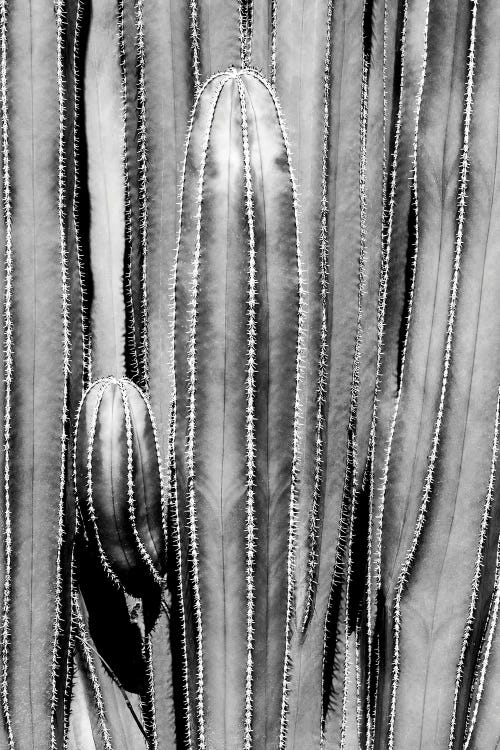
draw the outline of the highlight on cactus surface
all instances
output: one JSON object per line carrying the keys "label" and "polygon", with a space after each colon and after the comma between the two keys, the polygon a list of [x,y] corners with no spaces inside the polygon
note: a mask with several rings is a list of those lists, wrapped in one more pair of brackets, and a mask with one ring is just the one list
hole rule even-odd
{"label": "highlight on cactus surface", "polygon": [[0,0],[0,311],[0,418],[4,440],[0,458],[0,750],[496,750],[500,745],[500,500],[498,469],[500,411],[500,54],[499,0],[104,0]]}

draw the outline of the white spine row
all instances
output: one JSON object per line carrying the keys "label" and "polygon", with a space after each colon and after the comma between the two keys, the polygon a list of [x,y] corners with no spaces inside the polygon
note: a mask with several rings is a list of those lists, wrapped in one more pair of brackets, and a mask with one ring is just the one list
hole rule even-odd
{"label": "white spine row", "polygon": [[245,707],[244,750],[251,750],[252,743],[253,695],[253,655],[255,600],[254,570],[256,537],[255,508],[256,455],[255,412],[256,382],[255,377],[257,369],[256,355],[257,351],[257,322],[256,318],[257,300],[257,281],[254,213],[254,194],[251,171],[247,110],[244,85],[239,77],[237,81],[240,101],[245,185],[245,205],[248,233],[248,245],[247,336],[246,416],[246,483],[247,491],[246,514],[246,550],[247,624],[247,656],[245,690]]}
{"label": "white spine row", "polygon": [[8,672],[9,668],[11,578],[12,531],[11,526],[10,481],[11,413],[12,386],[14,363],[12,305],[13,273],[12,208],[9,133],[8,78],[8,0],[0,0],[0,56],[2,159],[3,207],[5,229],[4,266],[5,279],[4,284],[4,414],[3,422],[4,456],[4,475],[3,479],[4,489],[4,575],[1,644],[1,701],[9,746],[9,750],[14,750],[15,746],[10,713]]}
{"label": "white spine row", "polygon": [[76,588],[73,592],[72,609],[78,641],[93,692],[98,722],[104,746],[104,750],[113,750],[110,732],[109,731],[101,688],[92,653],[91,647],[88,640],[84,621],[79,602]]}
{"label": "white spine row", "polygon": [[425,522],[426,514],[431,495],[435,464],[437,458],[451,361],[459,283],[461,258],[464,240],[464,230],[466,215],[467,184],[470,158],[469,153],[471,124],[473,111],[473,92],[475,60],[477,14],[478,0],[471,0],[471,26],[465,97],[465,110],[462,154],[458,190],[458,207],[457,230],[451,287],[441,390],[437,415],[422,496],[422,500],[418,515],[412,542],[408,550],[399,574],[394,606],[394,645],[391,692],[391,706],[389,724],[388,750],[394,750],[395,719],[400,666],[401,602],[404,589]]}
{"label": "white spine row", "polygon": [[323,126],[321,188],[320,228],[319,240],[321,317],[320,332],[320,347],[318,363],[316,405],[314,482],[309,521],[309,551],[307,567],[307,591],[301,627],[304,634],[313,609],[317,579],[319,519],[321,498],[323,483],[323,464],[325,444],[325,407],[328,384],[328,370],[329,362],[328,337],[329,264],[329,247],[328,224],[329,202],[328,187],[329,151],[331,75],[332,35],[333,0],[329,0],[326,15],[326,37],[323,80]]}
{"label": "white spine row", "polygon": [[141,559],[148,570],[153,580],[158,586],[163,587],[164,583],[164,579],[156,569],[150,555],[144,546],[140,537],[136,522],[136,504],[134,486],[134,470],[133,441],[132,424],[128,396],[126,390],[122,381],[115,381],[120,391],[125,419],[126,442],[127,448],[127,502],[130,522],[135,543]]}
{"label": "white spine row", "polygon": [[200,66],[200,47],[199,28],[198,5],[198,0],[189,0],[190,30],[192,73],[194,83],[195,95],[198,96],[201,87]]}
{"label": "white spine row", "polygon": [[78,0],[75,21],[75,32],[73,54],[74,88],[73,157],[74,181],[73,204],[73,217],[80,290],[80,305],[82,348],[82,391],[88,387],[92,379],[92,348],[90,324],[88,293],[85,285],[84,254],[82,247],[79,216],[79,208],[81,184],[80,179],[80,126],[81,104],[80,49],[80,39],[84,10],[85,0]]}
{"label": "white spine row", "polygon": [[455,737],[458,703],[463,680],[466,657],[471,641],[480,591],[481,576],[483,571],[484,555],[487,541],[488,531],[494,497],[496,481],[496,469],[499,447],[500,411],[500,389],[499,387],[497,398],[494,427],[493,443],[489,479],[481,522],[478,547],[477,552],[468,614],[464,630],[461,651],[457,668],[448,750],[453,750],[455,743]]}
{"label": "white spine row", "polygon": [[124,190],[125,251],[124,258],[124,297],[125,307],[128,314],[127,338],[131,360],[132,373],[134,378],[139,378],[139,364],[137,354],[137,339],[135,315],[132,287],[132,279],[131,256],[133,240],[132,215],[130,192],[130,180],[128,163],[127,124],[128,119],[127,108],[128,89],[127,84],[127,64],[125,44],[124,19],[124,0],[117,0],[117,21],[118,47],[120,70],[122,125],[122,167]]}
{"label": "white spine row", "polygon": [[55,589],[53,636],[51,674],[51,749],[56,750],[58,744],[56,723],[59,698],[58,680],[60,664],[62,604],[62,563],[61,559],[64,536],[64,521],[66,474],[66,464],[69,435],[68,392],[71,360],[70,313],[70,294],[68,276],[66,234],[66,166],[65,162],[66,124],[66,86],[64,74],[65,54],[65,33],[66,21],[64,0],[55,0],[55,6],[57,41],[57,77],[59,125],[58,142],[58,213],[61,271],[61,303],[63,359],[62,363],[63,387],[61,422],[62,422],[59,494]]}
{"label": "white spine row", "polygon": [[137,151],[139,179],[140,224],[141,268],[141,335],[139,363],[141,383],[146,393],[149,393],[149,346],[148,313],[147,265],[148,257],[148,215],[149,205],[148,182],[147,123],[147,107],[145,69],[146,57],[144,35],[144,0],[135,0],[136,44],[138,78],[137,87],[138,130],[137,141]]}

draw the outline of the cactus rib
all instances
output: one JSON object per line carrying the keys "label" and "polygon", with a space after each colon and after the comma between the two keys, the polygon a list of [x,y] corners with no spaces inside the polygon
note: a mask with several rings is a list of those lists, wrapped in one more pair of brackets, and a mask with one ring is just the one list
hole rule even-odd
{"label": "cactus rib", "polygon": [[257,295],[256,260],[253,187],[251,173],[247,113],[244,86],[238,77],[238,90],[240,98],[246,199],[245,204],[249,237],[248,282],[247,313],[248,318],[247,363],[246,393],[247,397],[246,416],[247,472],[247,503],[246,514],[247,536],[246,545],[247,549],[246,570],[247,594],[247,661],[245,691],[245,713],[244,746],[245,750],[250,750],[252,746],[253,684],[253,652],[255,601],[254,571],[255,559],[255,505],[254,490],[256,477],[255,390],[257,328],[256,317]]}
{"label": "cactus rib", "polygon": [[63,335],[63,387],[61,451],[56,567],[55,598],[52,657],[51,729],[51,750],[57,750],[56,714],[58,698],[57,678],[59,674],[62,583],[61,557],[64,533],[64,514],[66,483],[66,464],[68,444],[68,389],[71,359],[69,308],[69,291],[67,261],[66,228],[66,171],[65,162],[66,100],[64,70],[65,24],[66,24],[64,0],[55,0],[57,39],[57,77],[59,120],[58,155],[58,210],[61,265],[61,295]]}
{"label": "cactus rib", "polygon": [[191,51],[192,73],[193,77],[195,94],[199,93],[201,85],[200,78],[200,51],[199,28],[199,21],[198,0],[189,0],[189,15],[190,33]]}
{"label": "cactus rib", "polygon": [[131,372],[133,379],[140,379],[140,369],[137,351],[137,328],[132,289],[132,222],[131,191],[127,149],[127,67],[124,32],[124,0],[117,0],[117,13],[118,47],[120,71],[122,116],[122,167],[124,186],[124,213],[125,235],[124,270],[124,296],[125,308],[128,321],[126,336],[131,364]]}
{"label": "cactus rib", "polygon": [[329,0],[327,9],[326,36],[323,79],[323,131],[321,181],[321,202],[319,243],[320,257],[320,291],[321,305],[320,348],[317,373],[314,471],[314,482],[309,520],[309,552],[307,566],[308,574],[306,598],[301,627],[304,634],[312,612],[317,581],[319,518],[321,495],[323,483],[324,444],[325,436],[325,412],[328,378],[329,349],[328,344],[328,307],[329,285],[328,273],[329,263],[329,248],[328,225],[329,201],[328,190],[330,117],[332,36],[333,0]]}
{"label": "cactus rib", "polygon": [[0,61],[2,152],[3,207],[6,234],[5,239],[5,277],[4,310],[5,361],[4,368],[4,423],[3,427],[4,449],[4,489],[5,521],[4,542],[5,564],[2,615],[2,635],[1,639],[2,671],[1,687],[2,697],[2,706],[10,750],[14,750],[14,740],[10,714],[8,677],[9,663],[11,579],[11,548],[12,542],[11,529],[10,480],[11,408],[11,401],[13,370],[13,330],[12,307],[13,262],[10,165],[8,89],[8,21],[7,0],[0,0],[0,31],[1,57]]}
{"label": "cactus rib", "polygon": [[149,206],[148,181],[147,127],[145,63],[144,21],[143,17],[144,0],[135,0],[136,41],[138,78],[137,86],[138,130],[137,142],[139,177],[140,225],[141,269],[141,327],[139,361],[140,368],[141,384],[147,394],[149,390],[149,348],[148,315],[147,269],[148,247],[148,210]]}
{"label": "cactus rib", "polygon": [[85,284],[85,263],[82,245],[79,209],[81,192],[80,173],[80,121],[82,82],[80,72],[80,57],[81,53],[80,42],[84,12],[87,0],[78,0],[76,9],[73,54],[74,86],[73,139],[73,162],[74,176],[73,199],[73,218],[78,271],[80,290],[80,305],[82,348],[82,390],[86,390],[92,379],[92,346],[90,324],[90,316],[88,294]]}

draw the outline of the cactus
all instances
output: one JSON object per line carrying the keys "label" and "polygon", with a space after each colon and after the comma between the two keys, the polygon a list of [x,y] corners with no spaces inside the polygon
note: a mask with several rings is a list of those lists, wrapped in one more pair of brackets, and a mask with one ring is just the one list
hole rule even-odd
{"label": "cactus", "polygon": [[[0,406],[3,433],[1,510],[0,747],[87,750],[262,748],[493,750],[498,744],[498,620],[500,600],[498,497],[499,368],[498,335],[498,33],[500,10],[494,0],[293,0],[220,0],[165,3],[160,0],[0,0],[1,229],[2,387]],[[103,465],[99,437],[114,428],[123,525],[132,571],[101,521],[111,506],[96,478]],[[136,513],[144,498],[153,500],[158,557]],[[75,432],[78,511],[71,474],[71,438]],[[161,508],[160,455],[165,466],[166,518]],[[154,491],[141,498],[140,465]],[[135,596],[141,597],[146,625],[137,617]],[[107,408],[116,397],[115,426]],[[94,483],[89,507],[89,465]]]}
{"label": "cactus", "polygon": [[[287,138],[278,103],[267,81],[253,71],[231,69],[208,80],[198,96],[190,124],[183,177],[181,222],[175,274],[174,344],[175,392],[172,438],[171,475],[176,506],[179,585],[184,587],[176,607],[193,606],[193,632],[185,626],[187,673],[196,690],[187,709],[196,729],[199,745],[285,746],[293,605],[295,528],[300,449],[300,384],[304,314],[304,285],[296,218],[296,196]],[[276,675],[281,674],[282,690],[275,690]]]}

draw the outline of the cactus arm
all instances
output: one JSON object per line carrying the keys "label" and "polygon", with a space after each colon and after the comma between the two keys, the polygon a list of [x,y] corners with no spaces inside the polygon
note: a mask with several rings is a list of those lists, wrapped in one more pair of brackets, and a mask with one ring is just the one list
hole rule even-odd
{"label": "cactus arm", "polygon": [[91,265],[94,288],[94,294],[91,311],[94,349],[94,377],[123,374],[125,364],[124,357],[125,321],[122,283],[125,235],[124,219],[125,213],[125,197],[122,144],[116,134],[123,131],[120,68],[116,21],[116,4],[107,0],[93,7],[89,31],[87,58],[85,69],[85,125],[87,133],[92,133],[93,137],[87,139],[89,196],[92,220],[90,228]]}

